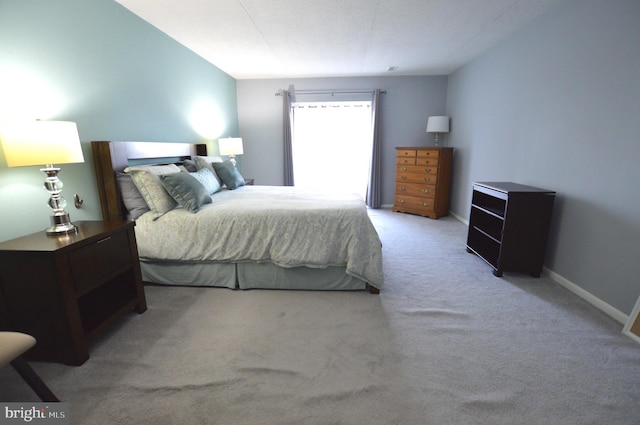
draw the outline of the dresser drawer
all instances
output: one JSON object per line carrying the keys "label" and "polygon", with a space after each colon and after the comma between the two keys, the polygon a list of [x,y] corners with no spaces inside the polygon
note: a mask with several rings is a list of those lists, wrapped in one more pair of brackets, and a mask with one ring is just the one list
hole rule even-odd
{"label": "dresser drawer", "polygon": [[69,258],[70,267],[72,272],[75,289],[79,295],[93,288],[107,280],[113,278],[114,273],[117,273],[130,266],[132,261],[132,257],[127,232],[120,232],[107,237],[87,246],[70,253]]}
{"label": "dresser drawer", "polygon": [[395,180],[399,183],[418,183],[434,185],[437,183],[437,174],[413,173],[396,171],[397,179]]}
{"label": "dresser drawer", "polygon": [[437,174],[437,167],[432,166],[410,165],[397,165],[397,173],[406,173],[427,174]]}
{"label": "dresser drawer", "polygon": [[419,214],[424,214],[433,212],[435,209],[435,204],[434,199],[428,198],[424,198],[412,196],[407,196],[396,193],[394,205],[396,210],[403,211],[408,211],[415,212]]}
{"label": "dresser drawer", "polygon": [[397,157],[400,158],[406,158],[404,157],[415,158],[416,156],[416,150],[414,149],[397,149]]}
{"label": "dresser drawer", "polygon": [[438,165],[439,161],[437,157],[417,157],[415,163],[417,165],[421,166],[438,167]]}
{"label": "dresser drawer", "polygon": [[436,185],[430,185],[410,183],[397,183],[395,193],[398,195],[407,196],[411,196],[429,198],[434,198],[436,191]]}
{"label": "dresser drawer", "polygon": [[423,158],[427,157],[434,158],[438,158],[440,154],[440,150],[438,149],[424,149],[422,150],[417,150],[417,157],[421,157]]}
{"label": "dresser drawer", "polygon": [[402,157],[398,156],[397,159],[397,165],[415,165],[416,163],[416,157]]}

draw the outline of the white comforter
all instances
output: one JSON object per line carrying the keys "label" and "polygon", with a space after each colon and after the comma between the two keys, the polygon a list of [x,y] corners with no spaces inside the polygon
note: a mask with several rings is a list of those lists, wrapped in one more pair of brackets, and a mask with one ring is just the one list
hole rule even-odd
{"label": "white comforter", "polygon": [[347,273],[381,289],[383,283],[381,242],[367,214],[366,207],[361,198],[354,194],[321,193],[292,187],[268,186],[245,186],[232,191],[224,190],[213,195],[213,203],[206,205],[196,214],[178,207],[153,222],[151,214],[145,214],[137,219],[135,230],[141,259],[179,261],[249,262],[269,262],[285,268],[303,266],[317,268],[332,266],[346,267]]}

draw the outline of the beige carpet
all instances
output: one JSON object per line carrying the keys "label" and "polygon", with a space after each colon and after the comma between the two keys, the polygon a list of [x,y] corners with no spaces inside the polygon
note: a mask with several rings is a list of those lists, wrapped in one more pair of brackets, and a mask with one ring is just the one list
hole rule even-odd
{"label": "beige carpet", "polygon": [[[619,333],[623,326],[545,278],[538,279],[508,273],[497,279],[483,261],[465,251],[466,227],[452,218],[434,220],[382,210],[370,213],[383,242],[386,285],[378,296],[362,292],[238,291],[211,288],[147,287],[149,311],[142,315],[131,315],[91,344],[91,359],[81,367],[41,363],[32,364],[60,398],[71,403],[72,424],[323,424],[435,424],[531,425],[536,424],[640,424],[640,346]],[[9,367],[0,370],[0,401],[36,401],[34,396]]]}

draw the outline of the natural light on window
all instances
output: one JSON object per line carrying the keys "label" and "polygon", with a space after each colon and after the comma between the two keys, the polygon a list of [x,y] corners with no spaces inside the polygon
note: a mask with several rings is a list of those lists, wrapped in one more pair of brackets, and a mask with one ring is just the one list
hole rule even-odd
{"label": "natural light on window", "polygon": [[293,114],[292,148],[294,179],[295,186],[340,191],[355,192],[365,198],[367,188],[372,148],[371,125],[371,101],[361,102],[297,102],[292,104]]}

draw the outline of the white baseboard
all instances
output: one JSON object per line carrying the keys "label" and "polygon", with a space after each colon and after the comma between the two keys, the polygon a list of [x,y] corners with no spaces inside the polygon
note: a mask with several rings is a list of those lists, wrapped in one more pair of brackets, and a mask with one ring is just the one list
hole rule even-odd
{"label": "white baseboard", "polygon": [[[579,286],[553,271],[545,267],[544,271],[553,281],[586,301],[594,306],[620,323],[625,324],[629,321],[629,316],[620,311]],[[450,211],[450,215],[467,226],[469,225],[469,221],[461,217]],[[635,335],[631,334],[637,338]]]}
{"label": "white baseboard", "polygon": [[555,272],[545,267],[544,268],[544,272],[549,275],[552,280],[591,304],[620,323],[624,324],[628,322],[629,316],[577,285]]}

